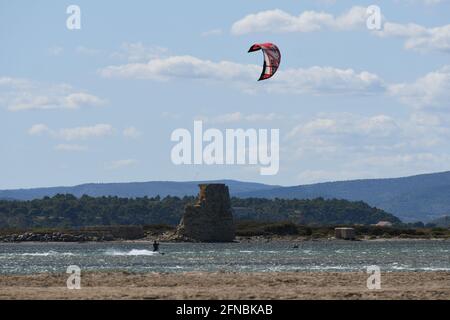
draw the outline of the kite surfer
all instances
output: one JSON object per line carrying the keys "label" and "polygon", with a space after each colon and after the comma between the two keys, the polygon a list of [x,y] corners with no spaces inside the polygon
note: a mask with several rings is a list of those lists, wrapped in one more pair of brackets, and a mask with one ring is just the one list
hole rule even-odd
{"label": "kite surfer", "polygon": [[159,252],[159,243],[155,240],[153,244],[153,252]]}

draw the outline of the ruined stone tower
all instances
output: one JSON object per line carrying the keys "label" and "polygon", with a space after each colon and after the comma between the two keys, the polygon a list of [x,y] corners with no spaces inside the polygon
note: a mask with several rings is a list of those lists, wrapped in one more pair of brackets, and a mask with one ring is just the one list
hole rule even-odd
{"label": "ruined stone tower", "polygon": [[199,184],[200,190],[197,202],[193,205],[189,205],[185,208],[185,212],[177,229],[177,236],[190,239],[195,241],[210,242],[230,242],[234,240],[235,236],[235,231],[228,187],[224,184]]}

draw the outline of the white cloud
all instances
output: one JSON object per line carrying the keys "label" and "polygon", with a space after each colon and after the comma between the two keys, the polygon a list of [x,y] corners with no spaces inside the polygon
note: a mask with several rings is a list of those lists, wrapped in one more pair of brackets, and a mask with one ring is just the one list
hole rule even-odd
{"label": "white cloud", "polygon": [[45,134],[51,132],[47,125],[43,124],[34,124],[28,131],[28,133],[31,135],[40,135]]}
{"label": "white cloud", "polygon": [[215,123],[219,124],[228,123],[249,122],[254,122],[273,121],[277,119],[281,119],[283,117],[274,113],[269,113],[265,114],[261,113],[246,114],[239,112],[234,112],[232,113],[222,114],[214,116],[197,116],[196,119],[201,120],[205,122]]}
{"label": "white cloud", "polygon": [[126,42],[121,45],[120,51],[116,52],[111,55],[114,58],[125,59],[131,62],[145,62],[152,59],[160,58],[164,56],[168,53],[168,49],[163,47],[157,46],[147,46],[141,42],[130,43]]}
{"label": "white cloud", "polygon": [[378,93],[385,90],[383,80],[375,74],[366,71],[358,72],[352,69],[341,69],[330,67],[323,67],[316,66],[305,69],[289,69],[281,72],[276,79],[274,77],[272,86],[268,86],[268,90],[272,91],[298,93],[327,94],[363,94]]}
{"label": "white cloud", "polygon": [[377,137],[383,137],[392,135],[397,132],[399,128],[395,120],[389,116],[385,115],[376,115],[362,120],[357,127],[357,130],[365,134]]}
{"label": "white cloud", "polygon": [[114,131],[112,126],[108,124],[97,124],[93,126],[80,127],[60,129],[57,135],[66,140],[71,140],[86,139],[93,137],[102,137],[112,135]]}
{"label": "white cloud", "polygon": [[32,83],[29,80],[21,78],[14,78],[10,77],[0,76],[0,86],[5,88],[9,90],[16,89],[28,89],[33,87]]}
{"label": "white cloud", "polygon": [[389,88],[389,93],[394,96],[399,98],[405,104],[418,108],[446,109],[450,111],[450,66],[445,66],[439,70],[431,72],[412,83],[404,83],[391,85]]}
{"label": "white cloud", "polygon": [[[436,171],[448,170],[448,165],[450,157],[446,150],[450,149],[450,115],[438,116],[421,111],[408,119],[393,119],[390,115],[382,114],[369,116],[347,113],[339,113],[335,114],[323,113],[308,119],[303,118],[293,126],[285,125],[286,130],[290,130],[285,137],[280,157],[284,160],[292,175],[297,175],[300,183],[304,183],[361,178],[399,176]],[[333,170],[326,169],[332,166]]]}
{"label": "white cloud", "polygon": [[115,132],[112,126],[108,124],[98,124],[91,126],[78,127],[70,128],[64,128],[57,130],[50,129],[49,127],[44,124],[35,124],[27,131],[31,135],[41,135],[45,134],[58,139],[63,139],[68,141],[77,140],[85,140],[91,138],[102,137],[111,135]]}
{"label": "white cloud", "polygon": [[141,133],[135,127],[131,126],[132,127],[125,128],[123,131],[123,135],[128,138],[133,138],[135,139],[141,136]]}
{"label": "white cloud", "polygon": [[416,4],[418,3],[423,4],[428,6],[437,5],[443,3],[449,2],[449,0],[394,0],[397,2],[403,2],[409,4]]}
{"label": "white cloud", "polygon": [[[402,150],[398,147],[397,150],[383,150],[379,149],[362,152],[358,152],[348,148],[344,148],[327,155],[326,161],[333,160],[332,169],[321,169],[326,165],[319,165],[319,168],[315,168],[314,164],[310,165],[311,169],[301,169],[298,175],[299,183],[303,184],[330,181],[338,181],[354,179],[367,178],[399,177],[408,175],[448,170],[448,164],[450,160],[450,155],[434,151],[430,152],[422,152],[413,148]],[[319,162],[320,160],[315,152],[312,152],[312,156]],[[297,167],[301,168],[301,163]]]}
{"label": "white cloud", "polygon": [[205,37],[212,36],[217,36],[222,34],[223,32],[223,30],[221,29],[212,29],[207,31],[206,31],[201,34],[201,36]]}
{"label": "white cloud", "polygon": [[380,36],[387,37],[413,37],[422,36],[427,34],[427,29],[423,26],[411,23],[409,24],[400,24],[396,23],[386,22],[384,25],[383,30],[375,32],[375,34]]}
{"label": "white cloud", "polygon": [[386,22],[382,31],[375,32],[375,34],[381,37],[400,37],[405,39],[405,48],[407,49],[425,52],[430,51],[438,51],[448,53],[450,53],[450,24],[438,27],[429,28],[416,24],[402,24]]}
{"label": "white cloud", "polygon": [[59,144],[55,146],[55,150],[60,151],[71,152],[75,152],[86,151],[87,149],[87,147],[82,145],[72,144]]}
{"label": "white cloud", "polygon": [[[108,78],[125,78],[146,79],[160,81],[167,81],[173,79],[204,79],[218,81],[227,81],[232,85],[238,86],[245,91],[251,91],[255,89],[255,80],[261,72],[261,66],[240,64],[228,61],[215,62],[208,60],[204,60],[191,56],[173,56],[165,58],[151,60],[147,63],[137,63],[114,66],[109,66],[99,71],[101,76]],[[264,86],[265,90],[275,92],[326,94],[360,94],[377,93],[384,90],[383,81],[376,75],[366,71],[357,72],[352,69],[341,69],[330,67],[316,67],[294,69],[280,70],[274,78]]]}
{"label": "white cloud", "polygon": [[72,93],[64,97],[62,101],[64,106],[67,106],[67,108],[77,108],[80,106],[86,105],[95,106],[100,106],[104,104],[103,100],[93,95],[85,93],[79,92],[77,93]]}
{"label": "white cloud", "polygon": [[367,17],[366,8],[358,6],[355,6],[345,13],[336,17],[329,13],[313,11],[305,11],[296,17],[279,9],[263,11],[258,13],[248,15],[234,23],[231,28],[231,32],[236,35],[239,35],[258,32],[259,33],[273,33],[296,32],[311,32],[320,30],[326,28],[336,30],[348,30],[365,25]]}
{"label": "white cloud", "polygon": [[394,134],[398,131],[398,126],[394,119],[386,115],[377,115],[369,117],[364,117],[347,113],[343,113],[339,114],[328,114],[320,115],[314,119],[300,124],[296,126],[288,133],[287,137],[296,139],[299,136],[332,136],[336,137],[341,136],[346,136],[347,139],[349,135],[357,136],[378,137],[386,137]]}
{"label": "white cloud", "polygon": [[439,115],[422,112],[418,112],[420,113],[413,113],[410,118],[413,123],[418,126],[434,127],[442,125],[443,121],[442,115]]}
{"label": "white cloud", "polygon": [[[104,78],[122,78],[145,79],[156,81],[185,80],[210,80],[226,83],[245,92],[254,93],[262,90],[275,93],[325,95],[356,95],[387,94],[412,107],[420,108],[425,107],[446,109],[450,110],[450,66],[445,66],[436,71],[431,72],[411,83],[396,83],[388,84],[376,74],[366,71],[356,71],[350,68],[342,69],[331,67],[314,66],[309,68],[285,69],[280,70],[272,79],[261,86],[255,84],[255,80],[260,72],[262,66],[243,64],[227,61],[214,62],[209,60],[204,60],[191,56],[173,56],[169,57],[152,59],[146,63],[133,63],[106,67],[98,71]],[[214,119],[218,122],[233,121],[233,117],[241,120],[242,114],[230,114],[224,119]],[[415,32],[413,27],[398,32],[402,34],[411,34]]]}
{"label": "white cloud", "polygon": [[[287,133],[284,139],[284,148],[283,152],[290,154],[283,157],[289,161],[294,162],[305,163],[309,161],[314,164],[327,163],[332,159],[337,163],[344,164],[348,163],[361,154],[365,154],[387,152],[391,152],[399,147],[395,141],[403,141],[403,130],[395,120],[386,115],[365,116],[348,113],[338,113],[336,114],[320,114],[310,119],[305,119],[295,124],[291,129],[285,125]],[[323,170],[310,168],[307,170]]]}
{"label": "white cloud", "polygon": [[123,160],[119,160],[113,161],[105,166],[107,170],[113,170],[122,168],[136,165],[138,162],[137,160],[133,159],[125,159]]}
{"label": "white cloud", "polygon": [[215,62],[208,60],[204,60],[191,56],[172,56],[165,58],[156,58],[151,60],[146,63],[134,63],[116,66],[109,66],[100,70],[100,75],[106,78],[127,78],[148,79],[162,81],[166,81],[175,78],[223,80],[239,80],[252,77],[260,71],[260,67],[249,65],[243,65],[227,61]]}
{"label": "white cloud", "polygon": [[450,155],[440,155],[433,153],[408,153],[404,154],[396,154],[376,156],[372,156],[361,158],[356,161],[358,165],[377,166],[411,166],[426,163],[430,165],[433,164],[437,164],[448,163],[450,160]]}
{"label": "white cloud", "polygon": [[[299,183],[304,183],[367,177],[378,177],[383,170],[390,170],[389,175],[397,175],[396,171],[402,166],[398,161],[395,166],[387,168],[383,165],[368,167],[358,161],[367,157],[378,157],[382,160],[399,153],[406,155],[432,153],[426,150],[437,145],[419,145],[418,137],[428,139],[435,135],[428,128],[421,134],[408,131],[412,125],[405,125],[404,121],[399,121],[387,114],[374,114],[369,116],[351,113],[320,113],[309,118],[304,114],[291,114],[287,116],[282,116],[282,131],[284,135],[280,157],[284,163],[285,170],[289,172],[289,177],[295,177]],[[206,116],[201,117],[210,123],[241,124],[252,119],[272,119],[269,127],[273,128],[279,116],[270,113],[262,114],[255,114],[239,112]],[[417,166],[420,171],[427,167],[426,156],[415,158],[421,161]],[[333,170],[323,169],[333,167]]]}
{"label": "white cloud", "polygon": [[249,114],[245,115],[245,120],[251,122],[270,121],[272,121],[284,118],[280,115],[276,113],[260,114],[262,113],[252,113],[254,114]]}
{"label": "white cloud", "polygon": [[[252,33],[283,33],[298,32],[302,33],[326,30],[343,31],[357,29],[366,29],[367,12],[367,8],[359,6],[354,6],[347,12],[339,16],[324,12],[310,11],[303,11],[298,17],[279,9],[269,10],[256,13],[250,14],[239,20],[234,23],[231,28],[231,34],[240,35]],[[412,23],[408,24],[403,24],[391,22],[384,22],[382,30],[372,32],[379,37],[397,37],[405,39],[405,48],[409,50],[424,51],[437,51],[450,53],[450,24],[431,28]],[[436,4],[444,1],[432,1],[422,1],[428,4]],[[384,16],[381,20],[385,21]]]}
{"label": "white cloud", "polygon": [[217,116],[212,119],[211,122],[216,123],[230,123],[242,121],[243,117],[242,113],[238,112],[234,112],[236,113],[231,113]]}
{"label": "white cloud", "polygon": [[66,84],[46,84],[40,83],[26,79],[5,77],[0,77],[0,103],[5,105],[8,110],[13,111],[17,111],[47,109],[76,109],[87,106],[100,106],[105,105],[106,101],[94,95],[75,89],[71,86]]}

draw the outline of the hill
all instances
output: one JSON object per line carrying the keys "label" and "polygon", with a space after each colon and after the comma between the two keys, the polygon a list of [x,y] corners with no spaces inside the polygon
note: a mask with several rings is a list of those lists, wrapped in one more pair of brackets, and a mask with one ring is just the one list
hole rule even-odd
{"label": "hill", "polygon": [[372,206],[377,207],[394,214],[404,221],[418,221],[416,220],[429,221],[435,219],[450,212],[450,172],[427,174],[400,178],[359,180],[323,183],[288,187],[280,187],[269,190],[257,190],[238,194],[239,197],[249,197],[297,199],[311,199],[319,197],[345,199],[353,201],[363,201]]}
{"label": "hill", "polygon": [[[352,201],[363,201],[372,206],[394,214],[405,222],[420,221],[427,222],[450,213],[450,172],[444,172],[399,178],[358,180],[323,183],[285,187],[231,180],[202,181],[209,182],[225,183],[229,186],[231,195],[243,198],[251,197],[272,199],[276,198],[291,199],[312,199],[320,197],[327,199],[344,199]],[[146,196],[151,197],[158,195],[162,197],[169,195],[181,197],[186,196],[192,196],[198,194],[198,181],[184,182],[156,181],[152,182],[115,183],[95,184],[85,184],[72,187],[62,187],[7,190],[0,191],[0,198],[24,200],[38,199],[48,196],[52,197],[57,194],[72,194],[79,197],[85,194],[93,197],[108,196],[113,196],[133,198]]]}
{"label": "hill", "polygon": [[[51,198],[47,197],[38,200],[24,201],[0,201],[0,228],[6,229],[11,228],[21,229],[26,228],[74,228],[88,226],[113,225],[138,225],[161,224],[178,225],[186,205],[195,202],[196,197],[169,197],[142,198],[94,197],[84,196],[77,198],[72,195],[57,195]],[[383,220],[400,223],[399,219],[394,216],[379,209],[373,208],[362,202],[352,202],[345,200],[326,200],[322,198],[311,200],[258,199],[250,198],[246,199],[232,198],[231,202],[233,207],[245,209],[245,214],[235,214],[236,220],[255,220],[264,222],[283,221],[289,221],[306,225],[315,225],[360,224],[367,225],[376,223]]]}
{"label": "hill", "polygon": [[52,197],[58,194],[71,194],[77,197],[84,195],[88,195],[93,197],[110,196],[114,196],[126,198],[146,197],[152,197],[159,196],[164,197],[169,195],[178,197],[189,196],[193,196],[198,194],[198,184],[206,182],[211,183],[224,183],[228,185],[230,190],[231,195],[255,191],[272,189],[278,186],[231,180],[216,180],[214,181],[196,181],[184,182],[162,181],[139,182],[121,183],[93,183],[67,187],[60,187],[38,188],[26,189],[0,190],[0,199],[9,200],[13,199],[20,200],[27,200],[40,199],[46,196]]}

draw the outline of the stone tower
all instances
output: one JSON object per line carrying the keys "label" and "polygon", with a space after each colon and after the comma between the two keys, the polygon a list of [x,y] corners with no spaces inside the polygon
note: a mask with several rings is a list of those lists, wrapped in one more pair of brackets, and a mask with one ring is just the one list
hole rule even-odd
{"label": "stone tower", "polygon": [[228,187],[224,184],[199,184],[200,190],[197,202],[193,205],[186,205],[185,212],[177,229],[177,236],[190,239],[195,241],[208,242],[230,242],[234,240],[235,236],[235,232],[232,212]]}

